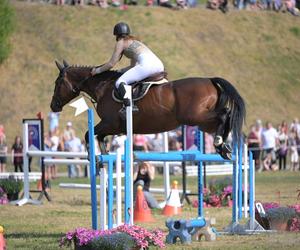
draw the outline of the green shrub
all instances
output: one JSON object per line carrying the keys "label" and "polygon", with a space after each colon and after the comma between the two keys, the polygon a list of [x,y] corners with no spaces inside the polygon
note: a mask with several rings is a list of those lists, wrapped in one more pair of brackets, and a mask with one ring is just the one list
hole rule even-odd
{"label": "green shrub", "polygon": [[8,0],[0,0],[0,65],[7,58],[9,54],[11,49],[9,41],[9,37],[12,32],[14,28],[14,10],[10,4]]}
{"label": "green shrub", "polygon": [[114,233],[116,234],[102,236],[95,239],[90,243],[90,249],[113,250],[127,250],[134,249],[136,246],[134,241],[131,236],[125,233]]}
{"label": "green shrub", "polygon": [[8,179],[1,179],[0,182],[0,186],[8,195],[12,195],[13,194],[18,193],[22,190],[23,186],[23,181],[14,179],[15,178],[10,178]]}

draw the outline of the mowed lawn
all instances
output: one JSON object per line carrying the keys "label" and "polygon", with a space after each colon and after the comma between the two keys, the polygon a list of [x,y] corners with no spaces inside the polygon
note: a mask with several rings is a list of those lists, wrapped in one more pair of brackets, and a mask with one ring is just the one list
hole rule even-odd
{"label": "mowed lawn", "polygon": [[[0,219],[0,225],[5,226],[8,249],[31,249],[59,249],[59,239],[64,233],[77,227],[91,227],[91,219],[90,194],[89,190],[80,190],[60,189],[57,185],[61,182],[73,182],[88,183],[87,179],[75,179],[59,178],[52,182],[52,188],[50,193],[53,200],[50,202],[43,200],[43,205],[39,206],[28,205],[21,207],[6,205],[1,206]],[[248,236],[219,236],[215,242],[194,242],[190,245],[167,245],[165,249],[300,249],[300,233],[276,233],[274,234],[264,234]],[[287,172],[265,172],[257,174],[256,185],[257,200],[264,202],[279,202],[283,205],[288,205],[300,203],[297,199],[297,190],[300,189],[300,172]],[[216,229],[221,231],[223,227],[229,224],[231,217],[231,208],[209,208],[205,210],[206,217],[216,217]],[[156,222],[142,225],[148,229],[159,228],[167,232],[165,225],[166,217],[162,216],[160,209],[153,211]],[[190,207],[185,203],[183,213],[179,218],[194,218],[197,214],[197,208]],[[197,181],[195,177],[188,177],[188,189],[196,191],[197,185]],[[163,177],[158,174],[153,184],[153,187],[162,187]],[[176,179],[181,183],[181,176],[172,176],[172,179]],[[163,196],[158,196],[159,201],[163,199]],[[197,197],[191,197],[193,201]],[[31,184],[35,187],[35,183]]]}

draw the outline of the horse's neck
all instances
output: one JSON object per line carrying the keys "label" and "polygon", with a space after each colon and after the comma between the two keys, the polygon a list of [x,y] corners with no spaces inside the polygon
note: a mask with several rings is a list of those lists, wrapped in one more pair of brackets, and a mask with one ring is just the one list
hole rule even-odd
{"label": "horse's neck", "polygon": [[107,92],[108,90],[112,90],[112,86],[113,86],[110,81],[104,82],[99,82],[97,79],[93,78],[89,80],[84,85],[81,90],[82,91],[89,95],[89,96],[97,102],[99,102],[102,98],[106,91]]}

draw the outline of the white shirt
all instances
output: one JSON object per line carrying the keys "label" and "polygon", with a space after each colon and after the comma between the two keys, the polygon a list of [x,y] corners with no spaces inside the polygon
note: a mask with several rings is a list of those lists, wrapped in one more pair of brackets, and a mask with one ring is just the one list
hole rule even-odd
{"label": "white shirt", "polygon": [[57,151],[59,144],[59,137],[55,135],[51,137],[50,140],[52,144],[51,149],[51,151]]}
{"label": "white shirt", "polygon": [[124,148],[125,141],[127,137],[126,135],[122,135],[120,136],[116,136],[113,138],[112,145],[116,148],[114,149],[121,148],[121,153],[124,154],[124,150],[125,146]]}
{"label": "white shirt", "polygon": [[278,138],[278,134],[276,130],[272,127],[273,128],[263,130],[262,133],[262,146],[264,149],[275,148],[276,146],[276,139]]}

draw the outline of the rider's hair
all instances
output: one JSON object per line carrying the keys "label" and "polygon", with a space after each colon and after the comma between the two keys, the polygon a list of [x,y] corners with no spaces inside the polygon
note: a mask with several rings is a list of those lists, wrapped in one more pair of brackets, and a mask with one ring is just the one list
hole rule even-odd
{"label": "rider's hair", "polygon": [[136,40],[140,41],[141,40],[137,37],[130,35],[120,35],[122,36],[118,36],[117,39],[117,40],[121,39],[128,40]]}

